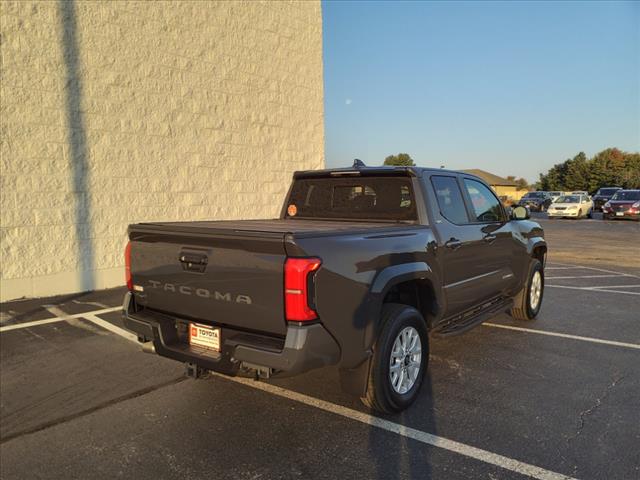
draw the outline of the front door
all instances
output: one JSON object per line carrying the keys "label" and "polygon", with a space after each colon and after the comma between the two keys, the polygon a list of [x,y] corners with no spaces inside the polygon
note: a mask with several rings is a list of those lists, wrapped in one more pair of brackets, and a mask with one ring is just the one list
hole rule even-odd
{"label": "front door", "polygon": [[466,197],[473,226],[477,228],[476,234],[480,245],[477,250],[477,261],[482,263],[483,276],[480,289],[482,298],[487,299],[502,295],[513,287],[517,279],[513,268],[514,248],[513,229],[499,200],[492,190],[482,182],[469,177],[462,177],[463,192]]}

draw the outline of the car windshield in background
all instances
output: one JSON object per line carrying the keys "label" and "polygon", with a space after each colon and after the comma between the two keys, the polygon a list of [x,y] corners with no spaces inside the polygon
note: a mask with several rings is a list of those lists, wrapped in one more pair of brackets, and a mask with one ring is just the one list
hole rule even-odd
{"label": "car windshield in background", "polygon": [[364,177],[360,178],[324,178],[302,179],[295,180],[292,189],[287,206],[287,218],[312,218],[402,221],[413,221],[417,220],[416,208],[410,179],[406,177]]}
{"label": "car windshield in background", "polygon": [[616,188],[603,188],[598,191],[599,196],[600,195],[608,196],[612,195],[620,189]]}
{"label": "car windshield in background", "polygon": [[626,191],[619,191],[613,196],[612,200],[616,201],[633,200],[640,200],[640,190],[630,190]]}
{"label": "car windshield in background", "polygon": [[542,192],[530,192],[525,195],[526,198],[545,198],[545,194]]}
{"label": "car windshield in background", "polygon": [[580,197],[571,195],[572,196],[562,196],[555,202],[558,203],[579,203],[579,198]]}

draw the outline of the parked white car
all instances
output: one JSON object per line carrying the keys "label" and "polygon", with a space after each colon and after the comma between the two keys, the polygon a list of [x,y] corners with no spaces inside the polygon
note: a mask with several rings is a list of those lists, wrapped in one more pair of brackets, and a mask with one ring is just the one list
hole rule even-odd
{"label": "parked white car", "polygon": [[566,217],[580,218],[585,217],[591,218],[592,212],[594,207],[593,202],[588,195],[572,195],[560,196],[556,201],[549,206],[547,213],[549,218]]}

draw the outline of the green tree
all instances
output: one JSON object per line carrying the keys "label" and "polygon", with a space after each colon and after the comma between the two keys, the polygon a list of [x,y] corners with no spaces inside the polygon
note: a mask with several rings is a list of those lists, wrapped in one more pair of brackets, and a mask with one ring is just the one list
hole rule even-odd
{"label": "green tree", "polygon": [[537,188],[544,190],[586,190],[592,193],[596,192],[599,188],[609,186],[619,186],[625,188],[640,188],[640,152],[625,152],[615,148],[608,148],[598,153],[588,160],[583,151],[571,159],[555,165],[545,173],[541,173]]}
{"label": "green tree", "polygon": [[517,190],[521,190],[526,189],[527,191],[530,187],[526,179],[522,178],[517,178],[514,176],[507,176],[506,179],[513,181],[516,185]]}
{"label": "green tree", "polygon": [[517,189],[520,190],[526,189],[527,191],[530,187],[530,186],[527,180],[523,178],[517,178],[515,181]]}
{"label": "green tree", "polygon": [[410,155],[406,153],[398,153],[400,154],[387,156],[384,161],[384,165],[401,166],[415,166],[414,162]]}
{"label": "green tree", "polygon": [[567,161],[564,183],[567,190],[589,190],[589,183],[590,171],[586,155],[584,152],[580,152],[572,159]]}
{"label": "green tree", "polygon": [[636,152],[634,153],[627,153],[626,160],[626,166],[621,185],[625,186],[627,188],[640,189],[640,153]]}

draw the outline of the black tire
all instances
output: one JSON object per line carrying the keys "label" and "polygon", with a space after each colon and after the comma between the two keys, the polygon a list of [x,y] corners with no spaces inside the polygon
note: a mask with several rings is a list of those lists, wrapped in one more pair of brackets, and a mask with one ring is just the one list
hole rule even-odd
{"label": "black tire", "polygon": [[[529,271],[526,283],[522,290],[518,293],[514,299],[514,305],[511,309],[510,314],[514,319],[529,321],[535,319],[542,305],[544,290],[544,270],[541,263],[538,259],[532,259],[530,264]],[[532,308],[531,301],[531,291],[533,278],[537,271],[539,272],[541,284],[540,296],[536,306]]]}
{"label": "black tire", "polygon": [[593,217],[592,212],[590,209],[587,214],[587,218],[592,219]]}
{"label": "black tire", "polygon": [[[388,303],[383,306],[381,317],[382,327],[374,347],[374,353],[369,370],[366,396],[361,398],[362,402],[368,407],[379,412],[386,413],[399,412],[409,407],[417,398],[428,365],[429,353],[429,339],[425,321],[421,314],[414,308],[408,305]],[[413,327],[418,333],[421,344],[421,354],[419,372],[413,384],[405,394],[397,393],[392,384],[390,374],[390,361],[394,342],[401,332],[408,327]]]}

